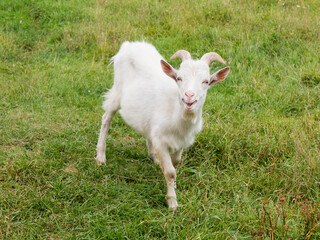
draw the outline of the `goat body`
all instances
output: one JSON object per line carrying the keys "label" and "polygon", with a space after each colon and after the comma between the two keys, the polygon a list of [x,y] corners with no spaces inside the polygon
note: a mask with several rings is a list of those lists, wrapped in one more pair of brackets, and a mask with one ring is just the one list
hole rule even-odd
{"label": "goat body", "polygon": [[114,63],[114,85],[105,95],[105,100],[102,107],[106,111],[103,116],[99,139],[97,147],[97,163],[101,164],[105,163],[105,148],[106,136],[114,115],[119,109],[124,121],[147,138],[148,154],[156,163],[160,163],[167,183],[167,205],[174,210],[178,207],[174,188],[176,177],[176,169],[181,158],[182,150],[192,145],[195,135],[202,129],[202,107],[204,103],[207,91],[211,85],[224,79],[230,71],[229,67],[222,69],[210,76],[209,71],[209,65],[211,61],[216,60],[223,62],[222,58],[216,53],[207,53],[199,60],[192,60],[190,54],[184,50],[180,50],[171,58],[180,57],[183,61],[178,71],[172,68],[151,44],[143,42],[124,42],[119,51],[112,59]]}

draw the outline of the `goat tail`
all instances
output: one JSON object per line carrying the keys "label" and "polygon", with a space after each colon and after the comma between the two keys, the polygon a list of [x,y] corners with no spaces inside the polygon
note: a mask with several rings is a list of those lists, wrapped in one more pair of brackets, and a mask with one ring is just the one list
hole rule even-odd
{"label": "goat tail", "polygon": [[106,111],[115,111],[119,109],[121,100],[122,92],[123,81],[126,81],[128,73],[127,71],[129,66],[127,64],[131,62],[130,61],[128,62],[127,55],[127,51],[128,47],[131,43],[127,41],[122,44],[120,49],[118,53],[110,59],[110,63],[109,65],[113,64],[114,66],[114,82],[113,86],[109,91],[105,93],[104,98],[103,106],[102,108]]}
{"label": "goat tail", "polygon": [[107,92],[103,96],[105,100],[104,100],[102,108],[107,112],[112,111],[110,112],[116,111],[120,108],[120,104],[121,100],[122,90],[119,84],[114,84],[114,86]]}
{"label": "goat tail", "polygon": [[114,83],[111,89],[108,90],[103,96],[105,100],[104,100],[102,108],[107,112],[110,111],[117,111],[120,107],[121,98],[122,94],[122,88],[124,79],[122,61],[121,62],[122,54],[120,50],[117,54],[110,59],[110,65],[113,64],[114,66]]}

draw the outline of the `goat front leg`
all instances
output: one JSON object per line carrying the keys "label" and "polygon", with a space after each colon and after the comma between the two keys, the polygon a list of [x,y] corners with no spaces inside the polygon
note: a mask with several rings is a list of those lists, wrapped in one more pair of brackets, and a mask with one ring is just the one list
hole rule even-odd
{"label": "goat front leg", "polygon": [[156,155],[161,167],[164,174],[167,185],[167,189],[166,200],[168,207],[174,211],[176,211],[177,207],[178,207],[176,194],[175,191],[176,171],[172,163],[169,152],[170,151],[166,148],[163,147],[159,148],[155,148]]}
{"label": "goat front leg", "polygon": [[116,112],[117,111],[111,111],[105,113],[102,118],[102,123],[100,131],[98,143],[96,149],[97,153],[96,160],[97,164],[102,165],[100,164],[105,164],[106,160],[105,154],[106,146],[106,138],[109,128],[111,124],[112,119],[114,116]]}

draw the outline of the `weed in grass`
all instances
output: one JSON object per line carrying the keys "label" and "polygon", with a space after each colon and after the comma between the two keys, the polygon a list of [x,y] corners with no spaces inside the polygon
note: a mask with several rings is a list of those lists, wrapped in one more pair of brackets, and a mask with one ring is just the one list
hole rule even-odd
{"label": "weed in grass", "polygon": [[[297,237],[300,239],[317,239],[315,233],[320,230],[320,209],[317,203],[315,203],[298,195],[298,196],[287,200],[283,194],[279,194],[277,202],[273,204],[268,204],[269,198],[262,203],[261,209],[258,214],[259,218],[260,227],[253,232],[252,239],[293,239]],[[297,226],[296,225],[300,226],[296,229],[291,229]]]}

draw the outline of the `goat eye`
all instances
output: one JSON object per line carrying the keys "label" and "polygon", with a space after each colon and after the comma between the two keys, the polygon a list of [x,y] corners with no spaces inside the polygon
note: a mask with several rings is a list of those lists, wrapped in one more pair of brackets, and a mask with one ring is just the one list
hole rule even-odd
{"label": "goat eye", "polygon": [[182,78],[181,77],[177,77],[176,81],[182,81]]}
{"label": "goat eye", "polygon": [[209,82],[206,80],[201,83],[205,84],[208,84]]}

